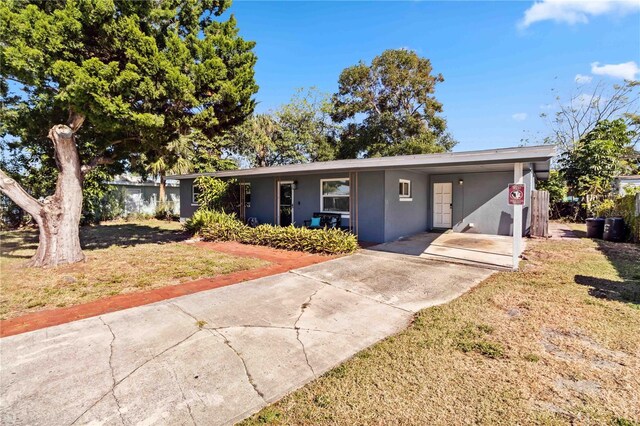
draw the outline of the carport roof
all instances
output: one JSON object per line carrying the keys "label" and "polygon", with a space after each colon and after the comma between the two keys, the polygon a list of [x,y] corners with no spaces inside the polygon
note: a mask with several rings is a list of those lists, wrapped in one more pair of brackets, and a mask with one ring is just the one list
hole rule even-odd
{"label": "carport roof", "polygon": [[556,148],[551,145],[532,146],[471,151],[370,158],[341,160],[234,170],[209,173],[201,173],[167,176],[171,179],[191,179],[201,176],[212,176],[221,178],[282,176],[336,172],[365,171],[392,169],[408,169],[418,172],[434,174],[442,173],[469,172],[506,171],[513,170],[513,163],[524,163],[525,170],[534,170],[540,178],[545,178],[548,174],[551,159],[556,155]]}

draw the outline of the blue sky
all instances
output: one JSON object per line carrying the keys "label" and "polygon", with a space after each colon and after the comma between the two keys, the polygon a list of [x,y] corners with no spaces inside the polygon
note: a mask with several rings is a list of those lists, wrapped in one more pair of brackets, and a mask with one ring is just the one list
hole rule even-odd
{"label": "blue sky", "polygon": [[257,42],[256,78],[260,88],[256,98],[259,103],[258,112],[269,111],[288,101],[296,88],[315,86],[325,92],[335,92],[340,71],[362,59],[367,62],[388,48],[409,48],[430,59],[435,71],[442,74],[446,80],[436,89],[436,96],[443,104],[450,131],[459,142],[456,151],[520,145],[523,136],[534,141],[542,138],[549,128],[539,115],[554,99],[553,88],[566,97],[589,88],[576,83],[576,76],[580,74],[583,82],[592,78],[591,85],[602,79],[608,84],[620,83],[624,74],[640,79],[640,0],[590,2],[563,0],[551,0],[540,2],[440,2],[263,2],[236,0],[230,10],[236,16],[241,36]]}

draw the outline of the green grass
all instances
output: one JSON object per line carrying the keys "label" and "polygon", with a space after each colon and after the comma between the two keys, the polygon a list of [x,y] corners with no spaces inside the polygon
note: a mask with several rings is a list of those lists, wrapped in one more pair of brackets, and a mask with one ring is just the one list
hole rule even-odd
{"label": "green grass", "polygon": [[531,241],[522,272],[495,274],[471,292],[448,304],[421,311],[408,329],[365,350],[332,371],[246,420],[243,425],[266,424],[312,425],[323,424],[587,424],[631,425],[640,423],[640,280],[640,246],[629,245],[582,240]]}
{"label": "green grass", "polygon": [[81,239],[87,261],[77,264],[60,266],[52,269],[24,268],[24,264],[33,254],[37,246],[37,232],[33,230],[8,231],[0,233],[0,272],[2,280],[0,295],[0,319],[6,319],[38,310],[69,306],[119,294],[137,292],[171,285],[204,277],[210,277],[263,266],[268,263],[258,259],[238,257],[197,247],[184,241],[187,237],[179,223],[153,220],[132,222],[108,222],[102,225],[81,228]]}

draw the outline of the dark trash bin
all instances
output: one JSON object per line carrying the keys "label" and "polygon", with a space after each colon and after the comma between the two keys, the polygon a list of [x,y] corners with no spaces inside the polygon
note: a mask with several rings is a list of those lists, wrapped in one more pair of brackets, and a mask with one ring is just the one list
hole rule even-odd
{"label": "dark trash bin", "polygon": [[612,217],[610,218],[606,218],[604,226],[603,239],[607,241],[624,241],[624,221],[622,217]]}
{"label": "dark trash bin", "polygon": [[597,238],[602,239],[604,231],[605,223],[605,218],[587,218],[586,221],[586,233],[588,238]]}

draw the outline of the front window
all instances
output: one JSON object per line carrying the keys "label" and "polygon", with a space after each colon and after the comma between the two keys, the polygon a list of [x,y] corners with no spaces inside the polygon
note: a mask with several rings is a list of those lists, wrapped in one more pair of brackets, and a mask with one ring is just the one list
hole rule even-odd
{"label": "front window", "polygon": [[192,203],[193,205],[197,205],[198,203],[198,197],[201,191],[200,190],[200,189],[194,181],[192,184]]}
{"label": "front window", "polygon": [[348,177],[341,179],[327,179],[321,180],[321,210],[325,212],[349,214],[349,207],[350,185]]}

